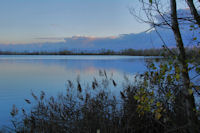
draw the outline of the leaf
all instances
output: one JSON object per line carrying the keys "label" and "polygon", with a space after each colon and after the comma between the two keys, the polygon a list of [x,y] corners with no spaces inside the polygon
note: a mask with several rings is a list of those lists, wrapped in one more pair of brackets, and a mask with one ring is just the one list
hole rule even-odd
{"label": "leaf", "polygon": [[30,100],[26,99],[24,100],[29,104],[31,104]]}
{"label": "leaf", "polygon": [[191,96],[193,94],[193,90],[191,89],[188,90],[188,91]]}
{"label": "leaf", "polygon": [[172,82],[170,81],[172,80],[170,75],[168,75],[167,78],[168,82]]}
{"label": "leaf", "polygon": [[161,118],[161,114],[157,112],[155,114],[155,119],[159,120]]}
{"label": "leaf", "polygon": [[197,40],[197,37],[194,37],[193,40]]}
{"label": "leaf", "polygon": [[15,105],[13,105],[12,110],[10,113],[12,117],[15,117],[18,113],[19,112]]}
{"label": "leaf", "polygon": [[194,83],[190,82],[190,87],[193,87],[194,85]]}
{"label": "leaf", "polygon": [[176,65],[175,68],[175,72],[178,73],[180,72],[180,69],[178,65]]}
{"label": "leaf", "polygon": [[149,0],[149,3],[152,4],[152,0]]}
{"label": "leaf", "polygon": [[156,105],[158,107],[162,104],[159,102],[157,102]]}
{"label": "leaf", "polygon": [[179,80],[180,79],[180,75],[178,74],[176,74],[176,80]]}
{"label": "leaf", "polygon": [[200,86],[196,86],[196,89],[199,90],[200,90]]}
{"label": "leaf", "polygon": [[114,86],[116,87],[117,85],[115,81],[113,79],[112,81]]}
{"label": "leaf", "polygon": [[126,97],[123,92],[120,91],[121,96],[124,100]]}
{"label": "leaf", "polygon": [[137,95],[135,95],[134,98],[135,100],[139,100],[139,96]]}
{"label": "leaf", "polygon": [[196,70],[195,71],[198,73],[200,72],[200,68],[198,67],[194,69]]}
{"label": "leaf", "polygon": [[167,98],[169,99],[172,95],[173,94],[169,91],[166,95]]}
{"label": "leaf", "polygon": [[171,59],[169,62],[169,65],[172,65],[173,63],[173,61]]}
{"label": "leaf", "polygon": [[80,84],[81,83],[78,83],[77,88],[79,92],[82,92],[82,88]]}
{"label": "leaf", "polygon": [[154,101],[155,100],[151,99],[148,101],[152,104]]}
{"label": "leaf", "polygon": [[182,72],[187,72],[187,70],[186,69],[182,69]]}

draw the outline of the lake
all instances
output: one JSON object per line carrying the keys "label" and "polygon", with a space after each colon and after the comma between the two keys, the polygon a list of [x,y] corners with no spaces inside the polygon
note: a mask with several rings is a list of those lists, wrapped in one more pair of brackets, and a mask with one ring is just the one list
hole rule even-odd
{"label": "lake", "polygon": [[99,70],[105,70],[110,76],[113,72],[113,77],[115,80],[122,81],[125,74],[126,75],[132,76],[138,73],[144,72],[146,70],[145,61],[146,58],[150,58],[152,57],[122,56],[51,56],[41,56],[37,55],[33,56],[25,55],[19,55],[15,56],[11,55],[1,55],[0,58],[0,121],[0,126],[9,124],[11,119],[10,114],[11,109],[14,103],[19,109],[23,107],[30,108],[23,99],[29,99],[31,96],[31,91],[38,94],[43,90],[48,96],[54,95],[54,96],[66,90],[66,84],[67,80],[76,80],[79,75],[81,82],[85,84],[93,79],[93,78],[98,76]]}

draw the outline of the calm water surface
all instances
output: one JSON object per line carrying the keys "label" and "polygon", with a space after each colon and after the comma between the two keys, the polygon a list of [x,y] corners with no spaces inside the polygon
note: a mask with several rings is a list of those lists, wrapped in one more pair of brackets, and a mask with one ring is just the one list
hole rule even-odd
{"label": "calm water surface", "polygon": [[97,76],[100,70],[106,70],[109,74],[113,73],[113,79],[121,81],[125,74],[131,76],[141,72],[145,71],[145,57],[121,56],[2,56],[1,54],[0,59],[0,126],[4,125],[8,125],[10,121],[10,112],[13,104],[20,108],[24,106],[28,108],[28,106],[23,99],[29,99],[31,91],[37,94],[41,91],[45,91],[46,95],[56,95],[60,92],[63,92],[66,88],[66,80],[76,80],[79,74],[81,81],[85,83],[90,81]]}

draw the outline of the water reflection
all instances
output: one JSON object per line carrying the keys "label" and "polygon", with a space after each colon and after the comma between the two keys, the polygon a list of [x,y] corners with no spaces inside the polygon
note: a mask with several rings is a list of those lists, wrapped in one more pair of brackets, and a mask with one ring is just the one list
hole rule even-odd
{"label": "water reflection", "polygon": [[133,75],[144,71],[146,67],[144,57],[118,56],[0,56],[0,107],[0,126],[9,122],[10,117],[9,113],[11,109],[13,104],[16,104],[19,108],[25,105],[24,99],[30,97],[31,90],[37,93],[43,90],[49,95],[54,95],[65,90],[65,84],[67,80],[76,80],[78,74],[80,78],[85,83],[90,81],[97,76],[100,70],[106,70],[109,74],[114,73],[114,79],[120,81],[123,79],[124,74]]}

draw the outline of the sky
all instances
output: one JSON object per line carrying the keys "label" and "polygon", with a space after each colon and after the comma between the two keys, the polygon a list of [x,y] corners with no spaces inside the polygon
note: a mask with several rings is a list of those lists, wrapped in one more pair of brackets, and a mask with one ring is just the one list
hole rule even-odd
{"label": "sky", "polygon": [[149,25],[145,25],[138,22],[135,19],[129,12],[129,8],[137,6],[137,0],[0,0],[0,44],[23,44],[32,43],[55,42],[64,41],[64,38],[68,37],[77,36],[104,37],[109,37],[116,36],[120,34],[138,33],[143,31],[147,29]]}

